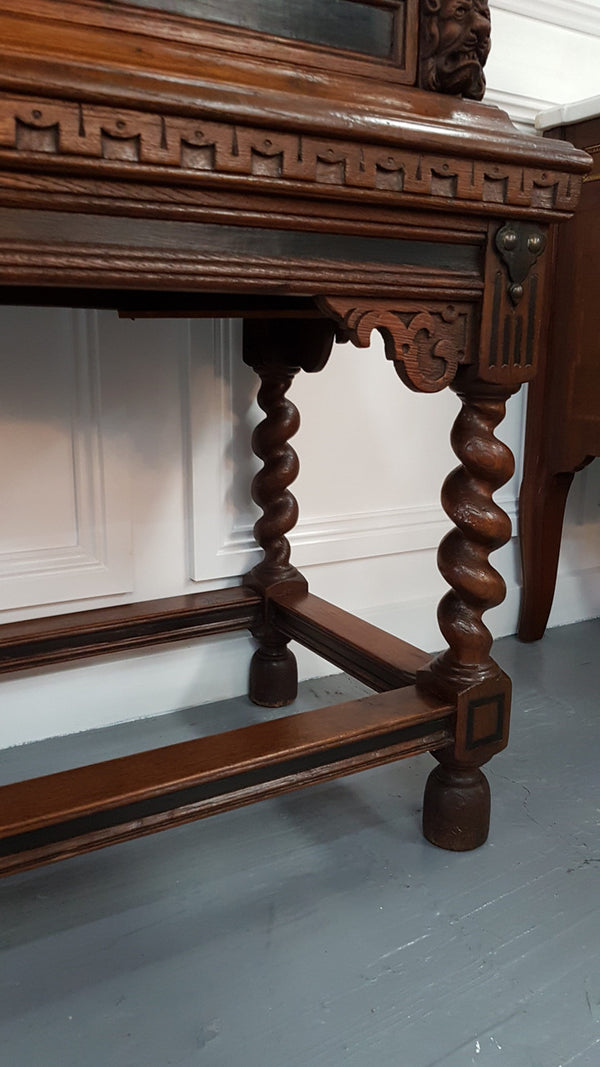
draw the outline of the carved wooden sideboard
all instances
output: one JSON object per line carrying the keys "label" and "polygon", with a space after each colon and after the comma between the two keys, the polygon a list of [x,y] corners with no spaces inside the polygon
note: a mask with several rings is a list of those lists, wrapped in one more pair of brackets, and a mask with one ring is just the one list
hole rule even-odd
{"label": "carved wooden sideboard", "polygon": [[574,475],[600,454],[600,97],[548,112],[541,117],[548,136],[567,140],[591,153],[594,161],[592,172],[585,179],[580,206],[574,218],[554,234],[554,257],[548,343],[544,348],[538,378],[529,390],[523,478],[520,495],[520,534],[523,580],[519,635],[524,642],[542,638],[552,606],[556,581],[565,507]]}
{"label": "carved wooden sideboard", "polygon": [[[481,615],[504,598],[504,582],[487,557],[510,537],[510,521],[492,499],[514,470],[511,453],[494,435],[509,397],[535,374],[543,313],[548,227],[573,213],[589,158],[563,142],[540,141],[517,132],[503,113],[480,104],[490,37],[489,11],[484,0],[326,0],[249,0],[229,5],[218,0],[5,0],[0,15],[0,282],[3,302],[115,308],[125,314],[237,315],[244,318],[244,358],[260,375],[263,419],[252,444],[263,465],[252,491],[263,512],[254,531],[265,558],[235,589],[8,625],[0,629],[0,670],[9,671],[248,627],[259,643],[250,668],[250,696],[258,703],[282,708],[294,699],[297,675],[289,641],[296,640],[368,684],[373,697],[5,787],[0,792],[1,871],[9,873],[419,752],[431,751],[438,760],[425,790],[424,833],[431,842],[456,851],[478,847],[489,833],[489,788],[480,767],[507,744],[511,683],[490,656],[491,638]],[[443,504],[455,526],[440,546],[439,567],[451,588],[439,606],[439,623],[448,647],[435,659],[314,597],[291,560],[287,535],[296,521],[297,505],[289,489],[298,467],[290,442],[299,418],[286,393],[294,374],[323,367],[336,335],[366,347],[374,329],[384,335],[386,355],[402,381],[415,390],[455,389],[463,403],[451,436],[460,464],[444,483]]]}

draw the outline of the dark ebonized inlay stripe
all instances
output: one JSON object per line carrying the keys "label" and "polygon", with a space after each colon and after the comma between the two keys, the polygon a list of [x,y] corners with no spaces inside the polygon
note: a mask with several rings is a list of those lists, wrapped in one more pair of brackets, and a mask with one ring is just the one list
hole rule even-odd
{"label": "dark ebonized inlay stripe", "polygon": [[535,274],[531,276],[530,283],[527,333],[526,352],[526,363],[529,367],[533,364],[535,348],[535,327],[537,300],[538,282],[538,276]]}
{"label": "dark ebonized inlay stripe", "polygon": [[513,329],[513,318],[511,314],[507,313],[504,319],[503,347],[502,358],[502,365],[506,366],[510,365],[510,353]]}
{"label": "dark ebonized inlay stripe", "polygon": [[285,760],[210,782],[205,783],[67,821],[0,840],[0,857],[9,856],[73,839],[192,805],[201,805],[203,801],[225,796],[263,784],[296,777],[299,786],[303,777],[320,767],[335,768],[336,764],[373,753],[383,754],[385,750],[401,744],[440,734],[448,730],[448,716],[424,724],[420,723],[384,734],[341,745],[325,752],[315,752],[296,758]]}
{"label": "dark ebonized inlay stripe", "polygon": [[502,290],[503,278],[502,273],[498,270],[495,281],[490,340],[489,361],[490,368],[497,365],[499,339],[499,322],[502,297]]}
{"label": "dark ebonized inlay stripe", "polygon": [[167,220],[127,219],[125,235],[123,220],[113,217],[12,209],[0,209],[0,249],[4,241],[33,242],[39,244],[81,245],[126,247],[136,252],[170,250],[178,254],[212,258],[225,254],[242,258],[314,260],[329,263],[360,263],[432,268],[473,274],[479,272],[480,250],[477,245],[463,245],[448,243],[270,229],[194,223]]}
{"label": "dark ebonized inlay stripe", "polygon": [[521,365],[522,352],[523,319],[522,315],[518,315],[516,321],[514,351],[513,363],[517,366]]}

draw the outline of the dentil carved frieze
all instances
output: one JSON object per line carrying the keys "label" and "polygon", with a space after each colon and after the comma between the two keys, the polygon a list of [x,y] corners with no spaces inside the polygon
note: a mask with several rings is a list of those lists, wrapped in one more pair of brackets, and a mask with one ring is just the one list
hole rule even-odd
{"label": "dentil carved frieze", "polygon": [[80,174],[122,171],[123,177],[169,177],[170,185],[204,183],[214,177],[242,179],[250,186],[276,183],[282,188],[297,188],[322,194],[333,187],[374,193],[381,199],[397,201],[426,198],[448,206],[467,203],[566,211],[575,208],[583,180],[579,175],[483,159],[469,159],[359,142],[255,128],[224,121],[217,122],[65,101],[0,94],[0,156],[14,169],[31,169],[32,156],[53,160],[52,173]]}

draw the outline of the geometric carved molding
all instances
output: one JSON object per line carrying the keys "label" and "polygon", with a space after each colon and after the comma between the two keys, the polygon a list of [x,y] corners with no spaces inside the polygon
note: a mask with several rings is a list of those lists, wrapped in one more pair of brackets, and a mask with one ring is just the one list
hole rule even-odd
{"label": "geometric carved molding", "polygon": [[[248,454],[252,428],[262,416],[253,402],[259,381],[241,361],[241,326],[233,320],[192,320],[187,368],[188,376],[184,389],[188,499],[187,513],[191,579],[208,584],[239,576],[260,561],[262,554],[253,537],[253,525],[260,513],[250,499],[250,481],[260,464]],[[299,522],[288,536],[292,547],[292,562],[299,567],[436,549],[449,524],[438,502],[425,505],[378,508],[362,511],[342,511],[303,519],[301,506]],[[517,502],[512,496],[498,501],[516,523]],[[338,471],[338,478],[352,477],[350,461],[348,472]]]}
{"label": "geometric carved molding", "polygon": [[132,180],[161,169],[173,186],[186,185],[181,194],[183,202],[189,202],[189,186],[203,185],[217,174],[246,187],[261,186],[265,179],[282,187],[300,185],[323,193],[335,186],[377,191],[379,197],[395,202],[410,196],[426,197],[450,204],[457,202],[497,205],[498,210],[512,206],[567,210],[575,207],[581,186],[581,176],[533,166],[480,159],[466,165],[463,159],[443,153],[424,153],[407,146],[391,147],[371,143],[295,134],[273,128],[260,130],[229,121],[201,121],[195,118],[23,96],[0,94],[0,151],[13,168],[30,159],[32,153],[42,159],[52,159],[59,172],[82,175],[91,169],[98,174],[120,165]]}
{"label": "geometric carved molding", "polygon": [[[26,548],[21,549],[13,542],[8,550],[2,551],[2,531],[0,527],[0,604],[3,610],[2,621],[9,621],[8,612],[131,591],[132,587],[131,532],[128,495],[119,488],[123,477],[104,435],[100,387],[100,357],[96,311],[62,311],[59,329],[55,313],[51,324],[59,336],[47,337],[47,359],[56,362],[56,378],[60,380],[62,402],[53,415],[45,409],[35,372],[35,355],[25,397],[19,398],[20,418],[27,418],[27,435],[44,442],[48,418],[54,419],[53,438],[61,444],[44,464],[42,478],[48,479],[63,507],[64,525],[60,528],[58,504],[44,527],[43,505],[32,507],[31,499],[23,505],[24,511],[11,526],[20,528]],[[4,357],[10,360],[14,344],[19,345],[19,321],[12,336],[9,316],[44,315],[44,311],[11,310],[6,315],[3,333]],[[10,458],[10,473],[19,479],[19,453]],[[10,449],[11,421],[8,417],[4,428]],[[17,358],[24,361],[30,353],[16,351]]]}

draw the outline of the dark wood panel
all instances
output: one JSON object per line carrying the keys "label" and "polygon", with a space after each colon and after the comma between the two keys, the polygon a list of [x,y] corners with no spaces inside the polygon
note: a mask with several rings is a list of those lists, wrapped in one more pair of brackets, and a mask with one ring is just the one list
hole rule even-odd
{"label": "dark wood panel", "polygon": [[0,284],[6,287],[4,301],[10,303],[10,287],[47,286],[62,288],[196,290],[306,296],[329,293],[401,294],[411,298],[479,300],[482,286],[479,264],[483,254],[476,234],[472,244],[403,240],[282,230],[274,231],[248,227],[201,225],[163,220],[75,215],[57,212],[0,209]]}
{"label": "dark wood panel", "polygon": [[[296,230],[272,230],[259,227],[202,225],[159,220],[129,219],[127,223],[127,244],[137,249],[156,248],[193,251],[196,256],[217,256],[221,259],[227,255],[285,259],[320,260],[324,262],[358,263],[416,267],[434,267],[438,270],[475,273],[480,269],[481,252],[478,244],[466,245],[442,242],[364,237],[345,234],[319,234]],[[0,241],[78,242],[104,246],[119,245],[123,242],[123,221],[117,218],[90,215],[74,217],[69,213],[0,209]]]}
{"label": "dark wood panel", "polygon": [[[326,0],[284,0],[243,0],[237,4],[229,0],[126,0],[129,4],[147,9],[154,9],[169,13],[213,21],[298,41],[361,53],[375,58],[388,59],[402,52],[405,12],[406,4],[400,0]],[[106,0],[106,6],[114,7],[119,5],[119,0]]]}
{"label": "dark wood panel", "polygon": [[125,243],[121,247],[96,249],[92,246],[38,245],[32,242],[22,244],[10,243],[3,248],[0,240],[0,301],[11,304],[13,288],[19,292],[21,301],[25,290],[42,286],[60,289],[60,297],[51,304],[65,306],[64,291],[81,286],[88,294],[97,284],[101,293],[108,288],[160,290],[183,292],[202,291],[223,294],[238,292],[316,297],[324,292],[338,295],[401,296],[407,299],[440,301],[469,300],[474,302],[480,299],[482,286],[478,277],[400,266],[392,267],[312,260],[271,260],[260,257],[228,257],[224,262],[218,258],[160,249],[132,250]]}
{"label": "dark wood panel", "polygon": [[391,690],[404,685],[412,686],[417,671],[425,667],[431,658],[429,654],[403,641],[309,593],[293,590],[278,592],[275,588],[270,595],[270,602],[277,627],[285,634],[344,670],[352,676],[378,691]]}
{"label": "dark wood panel", "polygon": [[0,788],[0,856],[0,873],[5,874],[171,826],[420,752],[450,744],[453,706],[410,688],[366,698],[159,749]]}
{"label": "dark wood panel", "polygon": [[255,623],[261,599],[247,589],[233,588],[50,617],[9,624],[0,627],[0,673],[38,667],[85,657],[120,652],[153,644],[158,644],[248,628]]}

